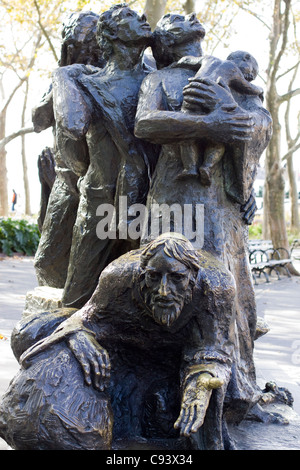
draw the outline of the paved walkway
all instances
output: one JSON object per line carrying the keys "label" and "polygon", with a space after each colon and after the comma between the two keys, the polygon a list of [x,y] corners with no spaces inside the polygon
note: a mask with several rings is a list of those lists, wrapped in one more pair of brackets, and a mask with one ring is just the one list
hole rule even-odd
{"label": "paved walkway", "polygon": [[290,390],[294,397],[294,409],[300,416],[300,277],[295,277],[289,278],[285,277],[280,280],[274,278],[269,284],[263,283],[255,287],[258,315],[264,318],[271,329],[267,334],[256,341],[254,352],[258,380],[265,382],[274,379],[279,386],[285,386]]}
{"label": "paved walkway", "polygon": [[[263,389],[266,381],[275,380],[278,386],[284,386],[290,390],[294,398],[294,411],[300,415],[300,277],[284,278],[278,280],[274,277],[269,284],[262,281],[255,288],[259,316],[263,317],[270,327],[268,334],[258,339],[255,345],[255,359],[258,383]],[[10,337],[13,327],[20,318],[24,307],[26,293],[36,287],[37,283],[32,258],[23,257],[18,258],[7,258],[0,260],[0,334],[8,339],[0,339],[0,398],[6,390],[10,381],[19,369],[18,364],[10,348]],[[289,448],[292,439],[293,448],[300,449],[299,427],[284,427],[284,433],[281,425],[276,432],[279,437],[269,437],[274,440],[278,438],[279,442],[274,444],[275,448],[284,449]],[[4,441],[0,439],[0,450],[10,450]],[[289,442],[281,445],[283,433]],[[270,444],[266,442],[264,449],[268,449]],[[295,266],[300,270],[300,264]],[[256,448],[261,448],[258,443]],[[243,449],[247,449],[246,443]]]}

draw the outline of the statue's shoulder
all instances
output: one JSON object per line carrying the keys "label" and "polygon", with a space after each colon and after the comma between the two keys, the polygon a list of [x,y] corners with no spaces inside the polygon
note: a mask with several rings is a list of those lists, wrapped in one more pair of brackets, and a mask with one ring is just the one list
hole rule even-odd
{"label": "statue's shoulder", "polygon": [[162,70],[150,70],[146,75],[143,81],[143,82],[142,86],[146,87],[150,85],[151,86],[156,86],[162,83],[162,82],[164,75]]}
{"label": "statue's shoulder", "polygon": [[66,78],[72,79],[77,78],[82,75],[93,75],[97,73],[102,70],[100,68],[89,65],[79,64],[74,64],[66,66],[63,67],[59,67],[53,71],[52,76],[55,79],[63,77]]}
{"label": "statue's shoulder", "polygon": [[137,286],[137,281],[140,271],[140,254],[142,250],[136,250],[129,252],[113,261],[103,270],[99,279],[98,285],[92,297],[92,303],[96,305],[96,309],[108,312],[120,312],[124,311],[132,305],[132,299],[136,296],[135,293]]}
{"label": "statue's shoulder", "polygon": [[202,291],[203,289],[206,290],[206,294],[209,291],[215,295],[226,296],[233,297],[235,294],[235,282],[234,278],[232,274],[224,264],[224,263],[211,254],[203,250],[198,250],[199,263],[200,267],[198,273],[196,287]]}
{"label": "statue's shoulder", "polygon": [[128,289],[133,286],[136,277],[140,269],[140,256],[143,250],[141,249],[136,249],[128,252],[111,262],[102,272],[100,278],[99,283],[106,286],[110,286],[110,289],[114,289],[115,287]]}

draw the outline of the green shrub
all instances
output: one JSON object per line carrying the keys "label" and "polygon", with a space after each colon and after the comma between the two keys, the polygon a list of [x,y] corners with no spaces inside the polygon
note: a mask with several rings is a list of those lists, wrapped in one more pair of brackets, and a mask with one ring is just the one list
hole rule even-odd
{"label": "green shrub", "polygon": [[31,223],[25,220],[15,220],[10,218],[4,219],[3,217],[0,221],[0,251],[10,256],[15,252],[22,253],[31,256],[35,254],[39,242],[40,236],[37,224]]}
{"label": "green shrub", "polygon": [[262,225],[261,223],[257,223],[250,226],[249,227],[249,239],[261,239],[262,237]]}
{"label": "green shrub", "polygon": [[300,231],[298,230],[288,228],[287,230],[289,243],[290,245],[290,247],[295,239],[299,240],[300,238]]}

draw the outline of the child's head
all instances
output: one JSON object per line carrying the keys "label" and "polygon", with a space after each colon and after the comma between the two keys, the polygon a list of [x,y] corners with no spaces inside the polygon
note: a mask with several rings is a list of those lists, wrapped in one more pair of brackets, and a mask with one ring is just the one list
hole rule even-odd
{"label": "child's head", "polygon": [[258,74],[258,64],[256,60],[252,55],[247,52],[243,51],[235,51],[228,56],[227,59],[235,63],[239,68],[243,74],[246,80],[250,82],[256,78]]}

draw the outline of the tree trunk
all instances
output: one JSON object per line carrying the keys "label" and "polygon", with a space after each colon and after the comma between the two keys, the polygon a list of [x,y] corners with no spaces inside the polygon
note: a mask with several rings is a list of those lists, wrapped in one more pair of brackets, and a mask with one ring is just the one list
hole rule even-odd
{"label": "tree trunk", "polygon": [[264,240],[270,240],[271,238],[269,220],[269,216],[268,209],[269,205],[268,200],[268,191],[267,178],[265,178],[263,193],[263,213],[262,232],[262,236]]}
{"label": "tree trunk", "polygon": [[284,198],[285,188],[284,171],[277,162],[274,162],[272,167],[267,177],[268,194],[269,216],[270,230],[273,247],[277,248],[281,247],[289,249],[288,237],[287,236],[285,216]]}
{"label": "tree trunk", "polygon": [[[298,127],[297,132],[295,138],[292,137],[292,133],[290,123],[292,121],[294,125],[294,118],[291,112],[291,107],[292,95],[287,101],[285,116],[285,121],[286,139],[288,147],[288,151],[286,159],[287,161],[287,167],[289,182],[289,190],[291,206],[291,229],[294,231],[298,231],[300,228],[299,216],[298,201],[298,195],[296,175],[294,168],[293,154],[294,154],[293,150],[297,145],[297,144],[300,139],[300,112],[298,115]],[[299,67],[299,61],[295,68],[289,85],[288,94],[293,93],[294,83],[297,79]],[[290,156],[288,152],[292,152]]]}
{"label": "tree trunk", "polygon": [[266,178],[267,194],[266,201],[267,205],[266,212],[268,216],[268,221],[270,229],[270,234],[274,248],[283,247],[287,249],[289,248],[286,226],[285,216],[284,201],[285,189],[284,170],[281,166],[280,151],[281,128],[279,120],[279,107],[277,101],[277,94],[276,89],[273,88],[267,92],[267,106],[273,118],[273,135],[266,152]]}
{"label": "tree trunk", "polygon": [[287,158],[287,166],[289,181],[289,192],[291,204],[291,229],[297,232],[300,228],[299,214],[298,201],[298,194],[296,176],[293,163],[293,157]]}
{"label": "tree trunk", "polygon": [[183,3],[183,8],[186,14],[190,14],[195,12],[195,0],[186,0],[184,4]]}
{"label": "tree trunk", "polygon": [[[23,174],[23,178],[25,197],[25,215],[31,215],[30,196],[30,189],[28,177],[28,173],[26,157],[25,135],[21,135],[21,152],[22,158]],[[27,80],[26,85],[24,101],[21,119],[21,128],[25,128],[25,116],[26,112],[28,95],[29,87],[29,80]]]}
{"label": "tree trunk", "polygon": [[21,152],[22,156],[23,176],[24,189],[25,197],[25,214],[27,215],[31,215],[30,194],[30,189],[28,177],[28,171],[26,157],[25,137],[24,135],[20,138],[22,139],[21,148],[22,146]]}
{"label": "tree trunk", "polygon": [[[7,178],[6,154],[5,147],[0,150],[0,216],[8,217],[8,201]],[[0,141],[5,137],[6,117],[6,113],[7,112],[3,111],[0,116]]]}
{"label": "tree trunk", "polygon": [[281,149],[280,145],[281,133],[281,127],[279,117],[279,108],[281,103],[277,91],[277,74],[281,56],[277,49],[280,39],[284,45],[283,32],[287,34],[288,24],[288,8],[289,2],[285,2],[285,11],[283,15],[280,10],[281,4],[281,0],[274,0],[272,32],[270,38],[270,51],[268,71],[267,70],[268,77],[266,98],[267,108],[271,114],[273,121],[273,135],[266,152],[266,174],[267,196],[266,200],[267,206],[265,209],[268,216],[271,237],[274,248],[281,247],[289,249],[286,227],[284,203],[284,192],[285,188],[283,170],[281,166]]}
{"label": "tree trunk", "polygon": [[164,14],[167,2],[167,0],[146,0],[145,8],[144,9],[144,10],[145,15],[146,13],[147,19],[153,31],[157,23]]}

